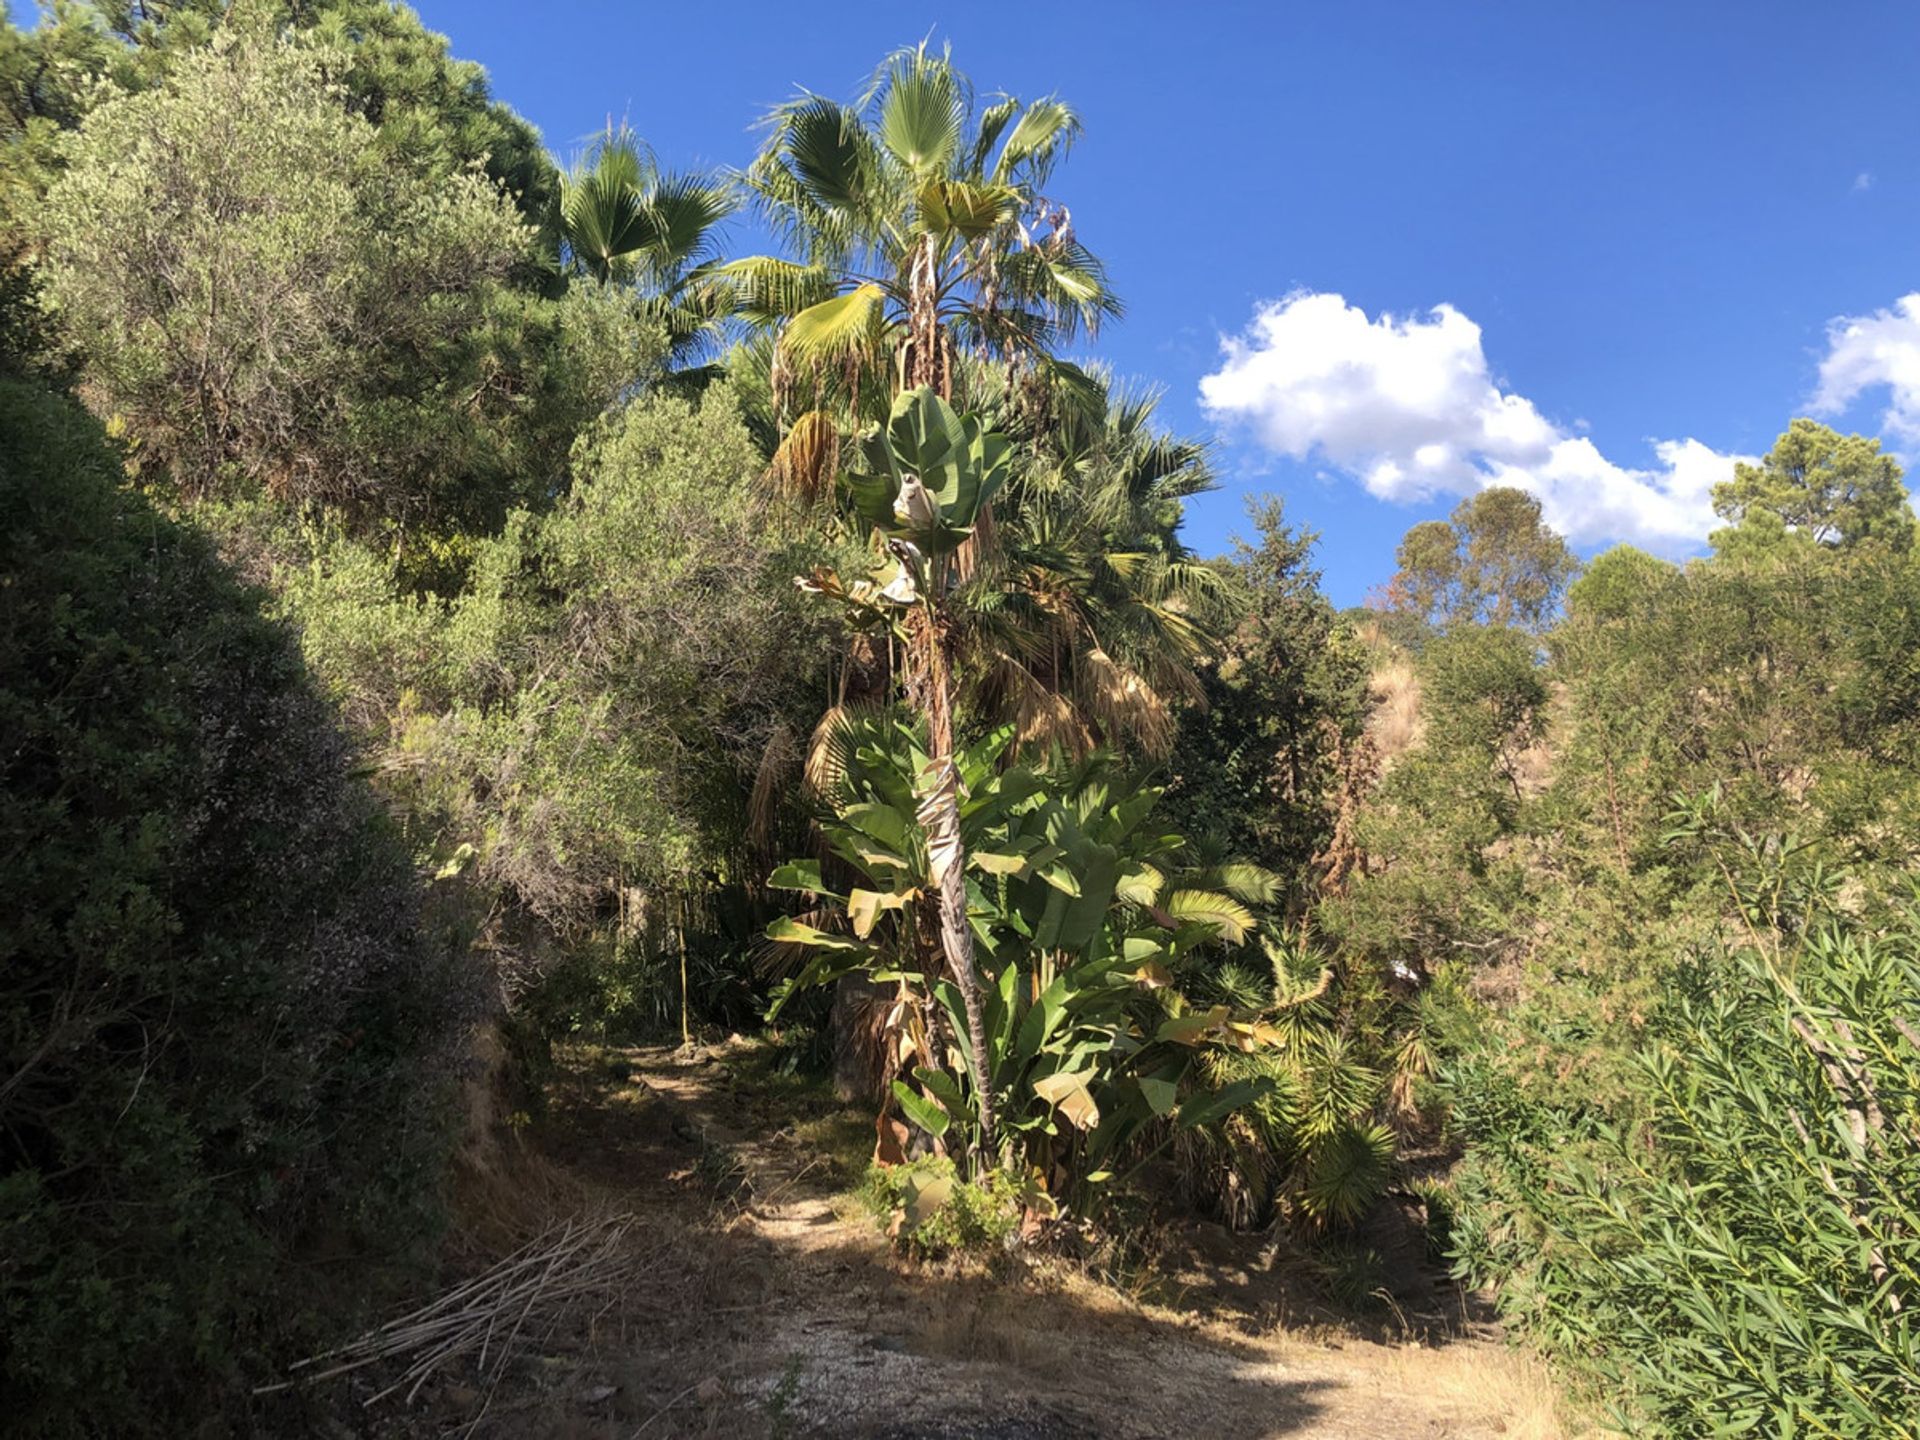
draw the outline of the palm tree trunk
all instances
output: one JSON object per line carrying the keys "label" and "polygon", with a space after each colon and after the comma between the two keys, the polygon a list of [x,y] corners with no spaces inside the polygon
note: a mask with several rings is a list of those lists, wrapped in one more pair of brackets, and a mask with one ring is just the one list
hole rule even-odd
{"label": "palm tree trunk", "polygon": [[[979,1107],[982,1153],[992,1156],[995,1124],[990,1053],[986,1036],[980,978],[976,968],[966,911],[965,852],[961,836],[951,701],[950,661],[944,635],[930,609],[921,613],[911,631],[909,650],[910,680],[928,721],[930,786],[921,816],[937,887],[941,939],[947,965],[965,1007]],[[909,343],[902,379],[909,390],[926,384],[945,401],[952,397],[951,343],[938,316],[939,252],[931,234],[915,252],[910,277]],[[930,605],[937,604],[943,578],[937,565]]]}
{"label": "palm tree trunk", "polygon": [[990,1053],[985,1027],[982,994],[966,912],[965,853],[961,836],[951,703],[950,669],[942,637],[931,615],[923,610],[911,632],[915,688],[929,726],[929,784],[919,817],[927,833],[930,861],[937,887],[941,940],[946,961],[966,1013],[980,1117],[982,1153],[992,1156],[995,1122]]}

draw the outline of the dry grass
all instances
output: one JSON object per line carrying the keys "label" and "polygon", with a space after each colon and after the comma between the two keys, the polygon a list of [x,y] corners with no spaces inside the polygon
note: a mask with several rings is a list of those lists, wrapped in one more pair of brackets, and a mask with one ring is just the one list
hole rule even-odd
{"label": "dry grass", "polygon": [[[937,1304],[920,1310],[909,1331],[912,1353],[966,1367],[969,1375],[991,1375],[1037,1394],[1086,1399],[1089,1378],[1111,1366],[1116,1378],[1159,1366],[1167,1391],[1199,1388],[1211,1397],[1218,1434],[1266,1434],[1259,1420],[1274,1386],[1288,1378],[1311,1377],[1320,1388],[1309,1414],[1340,1434],[1362,1416],[1373,1416],[1384,1434],[1408,1433],[1418,1417],[1419,1433],[1460,1437],[1500,1436],[1505,1440],[1584,1440],[1595,1433],[1572,1417],[1546,1365],[1528,1353],[1478,1339],[1431,1344],[1379,1343],[1337,1326],[1279,1325],[1257,1327],[1127,1298],[1088,1278],[1056,1275],[1057,1290],[1006,1284],[953,1287]],[[1132,1384],[1124,1381],[1114,1397],[1129,1414],[1156,1408],[1138,1391],[1131,1405],[1122,1397]],[[1283,1407],[1271,1414],[1274,1434],[1291,1433]]]}
{"label": "dry grass", "polygon": [[1434,1348],[1409,1345],[1388,1350],[1378,1362],[1382,1382],[1398,1390],[1430,1397],[1437,1408],[1456,1413],[1463,1423],[1491,1426],[1510,1440],[1582,1440],[1596,1433],[1573,1418],[1547,1365],[1537,1357],[1519,1349],[1447,1346]]}
{"label": "dry grass", "polygon": [[918,1352],[974,1364],[980,1363],[1010,1366],[1041,1381],[1058,1381],[1073,1376],[1084,1359],[1046,1310],[1035,1306],[1031,1297],[1012,1290],[976,1294],[956,1302],[951,1301],[929,1312],[914,1331]]}
{"label": "dry grass", "polygon": [[1420,705],[1421,687],[1412,662],[1403,655],[1394,655],[1376,666],[1369,679],[1369,691],[1374,703],[1367,722],[1367,733],[1372,740],[1383,769],[1422,743],[1426,728]]}
{"label": "dry grass", "polygon": [[[338,1414],[394,1425],[385,1435],[470,1434],[470,1440],[624,1440],[706,1435],[758,1440],[826,1434],[957,1433],[953,1425],[1025,1423],[1033,1433],[1143,1440],[1202,1429],[1224,1440],[1263,1440],[1276,1435],[1420,1435],[1451,1440],[1574,1440],[1543,1366],[1470,1330],[1436,1346],[1382,1343],[1350,1328],[1320,1325],[1285,1300],[1290,1277],[1217,1226],[1176,1275],[1147,1260],[1124,1278],[1066,1256],[1027,1256],[984,1275],[961,1265],[909,1266],[891,1254],[868,1214],[838,1214],[872,1135],[865,1116],[770,1068],[770,1058],[743,1042],[696,1055],[661,1050],[571,1054],[548,1121],[533,1128],[545,1156],[509,1136],[464,1183],[462,1218],[523,1242],[556,1216],[624,1212],[643,1217],[625,1241],[632,1266],[610,1304],[592,1295],[538,1327],[538,1344],[505,1367],[464,1352],[434,1372],[413,1408],[399,1405],[406,1389],[370,1410],[355,1402],[421,1373],[405,1356],[355,1372]],[[754,1182],[745,1205],[716,1205],[701,1169],[708,1152],[735,1156]],[[462,1266],[469,1287],[501,1272],[506,1246]]]}

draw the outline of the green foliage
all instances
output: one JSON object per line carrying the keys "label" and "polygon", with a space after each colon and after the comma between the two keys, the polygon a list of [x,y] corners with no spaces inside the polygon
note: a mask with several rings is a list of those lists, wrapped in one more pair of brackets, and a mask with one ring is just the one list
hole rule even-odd
{"label": "green foliage", "polygon": [[1016,1179],[1003,1170],[991,1170],[969,1179],[960,1175],[951,1159],[931,1157],[902,1165],[870,1167],[862,1193],[868,1208],[886,1220],[896,1247],[921,1261],[970,1254],[988,1259],[1008,1247],[1019,1231],[1025,1202]]}
{"label": "green foliage", "polygon": [[669,361],[684,362],[695,357],[716,338],[727,309],[725,288],[712,282],[718,226],[738,207],[735,193],[726,183],[694,175],[662,172],[649,149],[629,130],[610,128],[596,141],[587,159],[562,178],[555,208],[564,261],[598,281],[636,285],[642,298],[642,314],[668,337]]}
{"label": "green foliage", "polygon": [[1470,1109],[1462,1119],[1505,1160],[1499,1182],[1519,1189],[1526,1229],[1474,1226],[1457,1236],[1463,1270],[1507,1279],[1507,1306],[1602,1383],[1626,1426],[1682,1434],[1722,1427],[1787,1434],[1912,1436],[1920,1393],[1920,1337],[1913,1320],[1920,1259],[1920,1035],[1908,1017],[1920,988],[1920,895],[1869,920],[1834,908],[1835,885],[1779,841],[1732,845],[1714,836],[1711,804],[1679,817],[1678,835],[1725,852],[1741,927],[1680,960],[1632,1060],[1645,1109],[1628,1121],[1596,1120],[1571,1147],[1558,1127]]}
{"label": "green foliage", "polygon": [[1395,1175],[1400,1136],[1419,1122],[1432,1067],[1421,1003],[1387,987],[1369,970],[1350,968],[1297,933],[1283,937],[1261,936],[1269,973],[1228,961],[1199,983],[1204,992],[1267,1014],[1280,1043],[1253,1049],[1216,1049],[1203,1057],[1203,1069],[1213,1085],[1258,1084],[1264,1093],[1228,1120],[1183,1138],[1179,1146],[1189,1193],[1239,1228],[1255,1228],[1281,1216],[1308,1234],[1342,1230],[1365,1218]]}
{"label": "green foliage", "polygon": [[1489,756],[1501,778],[1518,791],[1517,755],[1539,737],[1546,691],[1533,640],[1515,630],[1499,627],[1475,627],[1441,638],[1422,655],[1424,694],[1437,725],[1444,726],[1451,742],[1463,749]]}
{"label": "green foliage", "polygon": [[349,775],[354,758],[284,631],[258,617],[259,596],[237,585],[204,540],[122,489],[121,457],[79,408],[15,381],[0,381],[0,568],[7,598],[0,617],[0,889],[9,899],[0,927],[0,1300],[0,1389],[11,1423],[34,1435],[181,1434],[182,1415],[214,1423],[288,1345],[313,1341],[319,1308],[350,1300],[366,1277],[352,1271],[319,1292],[298,1263],[317,1246],[375,1258],[401,1253],[432,1222],[447,1139],[450,1059],[479,1009],[472,978],[422,916],[419,887],[370,794]]}
{"label": "green foliage", "polygon": [[1912,547],[1917,522],[1895,457],[1882,453],[1879,441],[1856,435],[1844,437],[1811,419],[1797,418],[1758,465],[1737,464],[1734,479],[1716,484],[1712,496],[1715,513],[1731,524],[1711,537],[1716,552],[1729,556],[1763,556],[1802,542],[1846,548],[1870,541],[1902,552]]}
{"label": "green foliage", "polygon": [[897,383],[942,385],[953,373],[955,343],[981,354],[1045,363],[1055,348],[1120,310],[1098,262],[1042,187],[1081,129],[1077,114],[1055,98],[1026,103],[1007,95],[979,107],[969,78],[923,44],[886,58],[857,106],[803,92],[767,117],[768,139],[744,178],[765,216],[789,242],[795,258],[750,257],[722,267],[747,320],[779,327],[786,356],[813,369],[813,410],[852,403],[851,389],[883,401]]}
{"label": "green foliage", "polygon": [[[377,127],[382,148],[399,163],[431,181],[444,182],[478,166],[533,224],[545,221],[558,177],[533,125],[490,96],[485,70],[476,63],[451,58],[446,38],[425,28],[412,8],[386,0],[250,0],[275,22],[308,28],[318,44],[347,57],[346,65],[329,73],[343,91],[350,109]],[[251,21],[247,6],[229,7],[224,0],[200,0]],[[168,23],[177,23],[178,5]]]}
{"label": "green foliage", "polygon": [[19,128],[36,119],[67,128],[75,125],[101,96],[152,89],[208,45],[237,33],[255,36],[295,33],[316,39],[339,58],[329,71],[347,107],[381,130],[381,142],[393,162],[435,182],[477,166],[532,219],[544,216],[556,177],[533,127],[491,97],[482,67],[450,58],[446,38],[426,29],[413,9],[384,0],[189,0],[160,6],[113,0],[55,0],[31,31],[6,28],[6,51],[19,57],[18,67],[7,66],[6,115]]}
{"label": "green foliage", "polygon": [[742,916],[735,887],[760,836],[742,795],[798,758],[793,718],[811,713],[835,637],[789,579],[825,550],[755,486],[761,462],[724,385],[695,400],[661,396],[635,402],[598,424],[575,448],[569,494],[549,515],[515,514],[499,535],[471,547],[466,591],[450,600],[416,597],[393,558],[338,530],[295,526],[256,505],[222,512],[232,547],[256,549],[317,673],[385,758],[379,783],[402,815],[409,843],[425,865],[449,869],[480,912],[503,910],[514,994],[550,973],[558,992],[524,997],[564,1033],[600,1024],[649,1029],[678,1008],[678,950],[693,931],[693,982],[710,1015],[740,1019],[742,977],[712,973],[765,922]]}
{"label": "green foliage", "polygon": [[1158,428],[1153,394],[1128,392],[1097,371],[1009,379],[1003,367],[972,368],[967,385],[989,422],[1012,440],[1008,480],[993,501],[990,537],[955,596],[960,694],[974,714],[1017,724],[1022,749],[1035,754],[1056,745],[1078,755],[1097,745],[1163,757],[1174,741],[1177,704],[1195,693],[1195,668],[1211,656],[1233,612],[1227,585],[1185,547],[1178,533],[1185,499],[1213,487],[1205,445]]}
{"label": "green foliage", "polygon": [[1428,740],[1394,762],[1356,822],[1356,843],[1366,860],[1364,882],[1324,902],[1317,921],[1342,946],[1403,977],[1429,977],[1450,961],[1488,949],[1489,939],[1520,923],[1528,874],[1519,842],[1537,784],[1535,746],[1545,722],[1546,685],[1531,638],[1515,630],[1460,625],[1428,641],[1417,667]]}
{"label": "green foliage", "polygon": [[[1000,1138],[1016,1148],[1021,1168],[1064,1197],[1110,1176],[1131,1143],[1151,1127],[1169,1135],[1219,1120],[1269,1088],[1265,1078],[1195,1089],[1196,1059],[1214,1047],[1253,1050],[1277,1042],[1278,1032],[1259,1014],[1190,1003],[1179,987],[1182,977],[1205,971],[1209,947],[1244,942],[1256,921],[1248,906],[1273,899],[1274,878],[1250,865],[1189,869],[1182,839],[1150,824],[1158,791],[1126,785],[1102,756],[1076,766],[995,768],[1012,736],[1006,728],[959,752],[969,922],[985,973],[985,1055],[975,1055],[959,991],[942,973],[934,926],[928,841],[916,813],[912,781],[927,762],[911,730],[877,723],[848,728],[836,742],[836,774],[821,837],[859,882],[840,893],[815,862],[795,862],[775,872],[771,884],[812,894],[831,908],[805,921],[786,917],[769,927],[770,940],[812,952],[780,996],[857,971],[901,984],[918,1013],[908,1025],[906,1049],[917,1057],[893,1086],[893,1102],[921,1129],[972,1157],[976,1173],[995,1167],[999,1156],[979,1154],[981,1091],[992,1094]],[[847,928],[819,925],[837,910]]]}
{"label": "green foliage", "polygon": [[1249,504],[1259,543],[1238,542],[1230,575],[1243,616],[1223,645],[1223,654],[1202,671],[1203,703],[1181,716],[1180,738],[1170,762],[1169,808],[1183,830],[1255,860],[1286,879],[1297,906],[1309,892],[1310,864],[1329,842],[1341,760],[1357,739],[1365,706],[1366,655],[1321,593],[1311,554],[1317,535],[1287,526],[1280,501],[1273,499]]}
{"label": "green foliage", "polygon": [[[1566,616],[1541,638],[1456,621],[1417,658],[1424,739],[1395,758],[1358,819],[1359,881],[1318,907],[1316,922],[1352,967],[1374,964],[1420,979],[1419,1032],[1432,1057],[1452,1139],[1466,1152],[1446,1195],[1444,1225],[1464,1276],[1496,1284],[1508,1318],[1586,1372],[1626,1426],[1658,1433],[1880,1434],[1913,1407],[1912,1335],[1900,1279],[1911,1216],[1880,1198],[1912,1191],[1913,1124],[1894,1120],[1911,1085],[1911,1046],[1888,1026],[1912,985],[1913,918],[1882,900],[1903,890],[1920,834],[1915,647],[1920,570],[1896,543],[1821,543],[1807,514],[1790,520],[1749,494],[1753,507],[1708,560],[1677,567],[1624,547],[1602,556],[1569,590]],[[1870,1089],[1885,1123],[1880,1138],[1857,1142],[1848,1113]],[[1674,812],[1674,794],[1703,797]]]}
{"label": "green foliage", "polygon": [[262,492],[282,503],[326,503],[363,527],[434,537],[496,526],[510,505],[542,502],[564,480],[558,462],[575,432],[634,378],[644,358],[634,321],[616,297],[587,289],[552,303],[508,283],[534,256],[532,233],[489,179],[473,170],[422,174],[397,163],[374,126],[349,108],[328,73],[342,58],[315,43],[222,38],[175,60],[159,87],[105,101],[81,122],[38,222],[45,236],[44,284],[69,340],[80,349],[87,389],[128,428],[138,458],[191,494]]}
{"label": "green foliage", "polygon": [[930,389],[923,386],[896,396],[886,423],[872,428],[860,438],[865,471],[844,476],[858,518],[887,542],[886,554],[866,580],[844,581],[836,571],[825,568],[799,580],[802,589],[834,600],[856,629],[884,631],[909,644],[911,618],[943,601],[954,582],[953,552],[971,535],[977,517],[1006,479],[1009,444],[1003,435],[987,430],[977,415],[960,415]]}
{"label": "green foliage", "polygon": [[1568,615],[1594,620],[1622,619],[1648,606],[1652,598],[1674,575],[1676,567],[1632,546],[1621,543],[1597,556],[1567,590]]}
{"label": "green foliage", "polygon": [[1562,595],[1580,566],[1561,538],[1543,523],[1539,502],[1521,490],[1496,485],[1462,500],[1447,522],[1427,521],[1410,529],[1396,553],[1397,573],[1388,590],[1394,607],[1438,624],[1460,622],[1539,629],[1551,622]]}

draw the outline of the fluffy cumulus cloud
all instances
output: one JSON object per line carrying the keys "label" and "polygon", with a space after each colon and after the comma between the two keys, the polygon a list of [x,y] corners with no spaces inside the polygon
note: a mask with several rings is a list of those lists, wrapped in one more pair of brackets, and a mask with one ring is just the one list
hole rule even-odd
{"label": "fluffy cumulus cloud", "polygon": [[1260,308],[1246,333],[1224,340],[1222,366],[1201,380],[1202,404],[1217,420],[1245,426],[1267,449],[1296,460],[1314,460],[1352,476],[1379,498],[1405,502],[1511,484],[1537,496],[1550,523],[1576,541],[1625,540],[1670,552],[1693,547],[1716,525],[1709,496],[1715,482],[1731,477],[1735,459],[1692,439],[1655,442],[1653,468],[1633,468],[1611,461],[1590,441],[1548,420],[1530,400],[1501,388],[1490,373],[1478,325],[1453,307],[1441,304],[1423,316],[1369,316],[1336,293],[1298,293]]}
{"label": "fluffy cumulus cloud", "polygon": [[1909,448],[1920,447],[1920,292],[1903,296],[1890,308],[1859,317],[1843,317],[1829,327],[1827,353],[1821,364],[1813,405],[1821,413],[1838,414],[1867,392],[1885,389],[1888,403],[1882,422],[1887,436]]}

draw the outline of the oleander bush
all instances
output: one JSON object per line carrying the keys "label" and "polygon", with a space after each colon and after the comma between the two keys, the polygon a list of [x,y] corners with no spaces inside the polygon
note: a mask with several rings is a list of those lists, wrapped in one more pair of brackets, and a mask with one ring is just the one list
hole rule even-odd
{"label": "oleander bush", "polygon": [[1920,1430],[1920,893],[1889,911],[1869,920],[1830,910],[1805,931],[1761,917],[1735,940],[1704,949],[1679,964],[1632,1060],[1641,1108],[1633,1123],[1597,1117],[1573,1126],[1551,1111],[1503,1104],[1497,1078],[1456,1107],[1456,1121],[1479,1148],[1462,1178],[1471,1202],[1454,1237],[1463,1273],[1505,1281],[1509,1310],[1585,1373],[1623,1428],[1670,1434],[1742,1433],[1910,1437]]}

